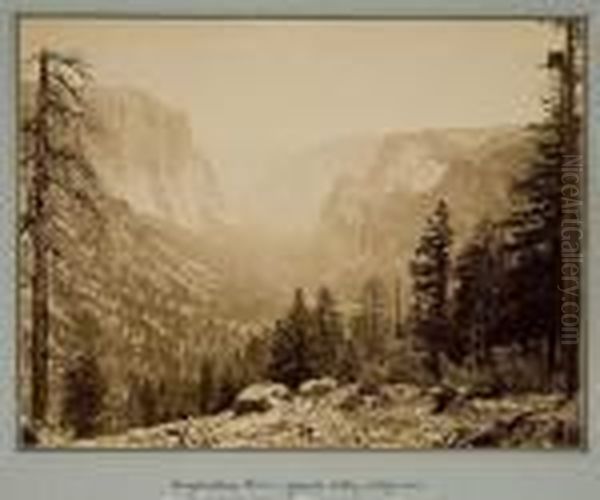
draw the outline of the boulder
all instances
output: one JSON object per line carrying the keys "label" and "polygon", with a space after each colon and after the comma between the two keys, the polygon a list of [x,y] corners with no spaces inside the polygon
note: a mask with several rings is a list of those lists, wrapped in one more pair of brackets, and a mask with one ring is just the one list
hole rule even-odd
{"label": "boulder", "polygon": [[513,441],[520,442],[525,442],[535,432],[536,428],[535,423],[530,420],[533,414],[532,412],[521,412],[516,415],[511,416],[510,418],[504,417],[496,419],[473,431],[469,432],[450,443],[450,447],[465,448],[481,447],[486,448],[500,448],[510,444],[517,445]]}
{"label": "boulder", "polygon": [[299,393],[303,396],[312,397],[317,396],[321,396],[330,392],[336,389],[338,385],[336,380],[330,377],[324,377],[317,379],[312,379],[305,382],[301,385],[299,389]]}
{"label": "boulder", "polygon": [[431,399],[433,404],[432,406],[431,413],[434,414],[440,413],[446,410],[447,407],[457,398],[458,394],[456,390],[449,386],[442,385],[440,386],[434,386],[428,390],[428,394]]}
{"label": "boulder", "polygon": [[34,446],[39,444],[39,439],[37,434],[33,426],[29,424],[30,423],[26,421],[21,424],[21,430],[22,444],[25,446]]}
{"label": "boulder", "polygon": [[266,412],[273,408],[281,401],[289,398],[289,391],[283,384],[254,384],[247,387],[239,393],[235,400],[233,407],[234,414],[239,415],[254,412]]}

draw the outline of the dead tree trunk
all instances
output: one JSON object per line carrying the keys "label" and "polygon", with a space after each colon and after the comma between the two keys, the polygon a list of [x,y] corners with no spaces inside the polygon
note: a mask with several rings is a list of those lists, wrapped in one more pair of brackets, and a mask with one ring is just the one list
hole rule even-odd
{"label": "dead tree trunk", "polygon": [[32,226],[31,230],[33,259],[32,288],[32,331],[31,354],[31,409],[34,426],[44,421],[46,413],[48,396],[49,310],[49,288],[47,210],[47,198],[49,183],[49,149],[48,122],[46,114],[48,103],[49,70],[47,53],[43,50],[39,56],[39,84],[37,92],[34,142],[34,171],[31,189],[31,210]]}

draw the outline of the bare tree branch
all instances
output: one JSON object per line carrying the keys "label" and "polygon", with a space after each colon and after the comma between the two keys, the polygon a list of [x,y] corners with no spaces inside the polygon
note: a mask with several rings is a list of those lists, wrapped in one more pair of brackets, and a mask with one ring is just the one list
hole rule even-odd
{"label": "bare tree branch", "polygon": [[83,79],[87,80],[91,79],[91,66],[77,56],[63,54],[53,51],[46,51],[49,60],[53,63],[57,63],[57,66],[61,68],[68,68]]}
{"label": "bare tree branch", "polygon": [[67,81],[64,75],[59,72],[55,72],[50,80],[54,92],[58,92],[62,91],[69,95],[69,97],[81,106],[83,102],[82,89],[78,89],[71,83]]}

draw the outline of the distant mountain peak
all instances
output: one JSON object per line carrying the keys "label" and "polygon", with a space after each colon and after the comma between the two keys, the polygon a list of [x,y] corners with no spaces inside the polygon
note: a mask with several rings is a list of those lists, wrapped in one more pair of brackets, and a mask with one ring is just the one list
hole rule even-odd
{"label": "distant mountain peak", "polygon": [[170,107],[158,99],[140,90],[126,87],[102,87],[94,89],[91,98],[96,119],[101,125],[102,132],[90,138],[89,148],[100,175],[109,193],[128,202],[133,209],[139,212],[161,218],[189,229],[195,229],[222,217],[224,208],[216,174],[211,164],[193,141],[191,127],[185,113]]}

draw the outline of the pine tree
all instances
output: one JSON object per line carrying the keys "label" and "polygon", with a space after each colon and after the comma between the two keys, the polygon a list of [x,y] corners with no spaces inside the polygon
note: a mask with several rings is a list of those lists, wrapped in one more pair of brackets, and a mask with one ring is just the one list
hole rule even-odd
{"label": "pine tree", "polygon": [[104,391],[102,377],[95,357],[90,352],[83,352],[76,356],[65,372],[65,398],[63,410],[63,419],[74,431],[76,437],[88,437],[95,434],[98,423],[98,418],[102,408],[102,400]]}
{"label": "pine tree", "polygon": [[214,369],[211,362],[206,358],[201,361],[200,370],[199,393],[197,396],[199,399],[199,411],[204,414],[212,411],[214,406],[213,402],[214,398],[215,384]]}
{"label": "pine tree", "polygon": [[441,378],[441,354],[449,352],[452,340],[450,336],[450,325],[448,315],[448,287],[450,268],[450,249],[452,238],[449,223],[449,212],[445,200],[440,200],[437,205],[431,217],[427,220],[425,228],[410,266],[413,283],[413,302],[412,315],[413,335],[417,344],[423,347],[426,353],[426,367],[431,376],[438,382]]}
{"label": "pine tree", "polygon": [[363,353],[367,361],[372,362],[379,362],[383,359],[387,346],[387,344],[391,337],[391,326],[390,317],[388,313],[388,300],[384,286],[381,280],[376,277],[372,277],[366,283],[363,290],[361,306],[361,312],[359,322],[361,326],[359,336],[362,346]]}
{"label": "pine tree", "polygon": [[269,346],[265,339],[264,333],[262,332],[259,334],[254,334],[248,342],[245,348],[244,353],[245,379],[246,384],[250,384],[264,379],[267,374],[268,363],[269,359]]}
{"label": "pine tree", "polygon": [[287,318],[277,322],[275,327],[271,352],[270,375],[273,380],[283,383],[293,388],[297,388],[302,382],[312,377],[313,375],[309,358],[309,343],[311,334],[312,319],[305,303],[303,289],[296,289],[294,303]]}
{"label": "pine tree", "polygon": [[158,422],[160,418],[159,411],[158,393],[151,381],[144,377],[136,383],[134,390],[137,401],[139,416],[138,414],[139,422],[142,426],[150,426]]}
{"label": "pine tree", "polygon": [[503,268],[500,250],[501,241],[498,235],[498,229],[485,219],[476,229],[475,233],[457,257],[454,272],[455,285],[453,296],[453,326],[455,340],[452,344],[451,355],[455,361],[460,361],[465,357],[471,361],[474,374],[480,373],[484,367],[489,366],[491,349],[496,340],[495,335],[498,330]]}
{"label": "pine tree", "polygon": [[56,218],[56,207],[51,203],[55,194],[73,201],[81,208],[97,213],[97,204],[91,192],[97,181],[95,173],[83,154],[79,133],[88,122],[83,92],[84,84],[89,78],[85,65],[80,60],[42,49],[37,56],[37,76],[33,108],[23,127],[23,161],[25,169],[24,181],[27,189],[27,206],[20,222],[20,231],[30,239],[32,268],[31,277],[32,324],[31,343],[31,414],[34,426],[41,425],[45,419],[48,402],[48,369],[50,318],[49,311],[50,277],[50,257],[61,257],[62,248],[58,245],[57,233],[61,230]]}
{"label": "pine tree", "polygon": [[105,382],[99,367],[97,347],[100,334],[98,323],[92,315],[87,313],[81,315],[78,319],[75,335],[77,344],[76,353],[66,368],[64,374],[63,420],[67,426],[73,429],[76,437],[88,437],[94,435],[98,427],[100,417],[103,406],[103,400],[106,390]]}
{"label": "pine tree", "polygon": [[511,279],[510,313],[511,329],[526,347],[531,347],[541,340],[545,340],[548,357],[547,370],[554,370],[554,355],[559,324],[560,300],[557,278],[560,268],[560,168],[562,161],[562,145],[555,122],[550,121],[539,131],[538,146],[538,154],[527,177],[516,184],[515,193],[520,199],[518,209],[514,211],[509,222],[510,232],[507,246],[513,265],[509,271]]}
{"label": "pine tree", "polygon": [[[546,119],[541,125],[534,127],[536,134],[536,155],[526,176],[514,185],[514,195],[516,208],[507,223],[509,229],[506,247],[511,256],[508,282],[510,287],[507,304],[507,321],[510,329],[528,349],[538,348],[545,361],[545,384],[548,390],[552,389],[559,364],[559,347],[568,348],[559,345],[561,322],[562,293],[559,286],[561,282],[561,270],[562,168],[568,158],[578,155],[580,151],[580,119],[576,110],[576,98],[578,82],[575,57],[576,21],[566,21],[563,26],[565,33],[565,48],[560,51],[554,51],[549,54],[548,67],[557,73],[553,93],[546,102]],[[577,356],[574,348],[567,355],[567,359]],[[570,381],[576,377],[576,370],[571,369]],[[571,359],[571,366],[577,365]]]}
{"label": "pine tree", "polygon": [[239,391],[243,388],[244,383],[235,372],[235,368],[231,366],[225,367],[218,371],[218,378],[215,373],[214,380],[214,396],[212,399],[212,405],[211,412],[219,412],[230,407]]}
{"label": "pine tree", "polygon": [[311,372],[316,376],[335,376],[338,372],[338,365],[340,357],[340,351],[343,338],[343,330],[338,312],[336,310],[334,298],[328,288],[322,286],[318,293],[317,303],[314,312],[314,334],[310,343],[310,354]]}
{"label": "pine tree", "polygon": [[340,355],[338,364],[336,378],[343,383],[351,383],[356,381],[360,374],[360,363],[356,341],[352,338],[348,339],[343,339],[340,349]]}

